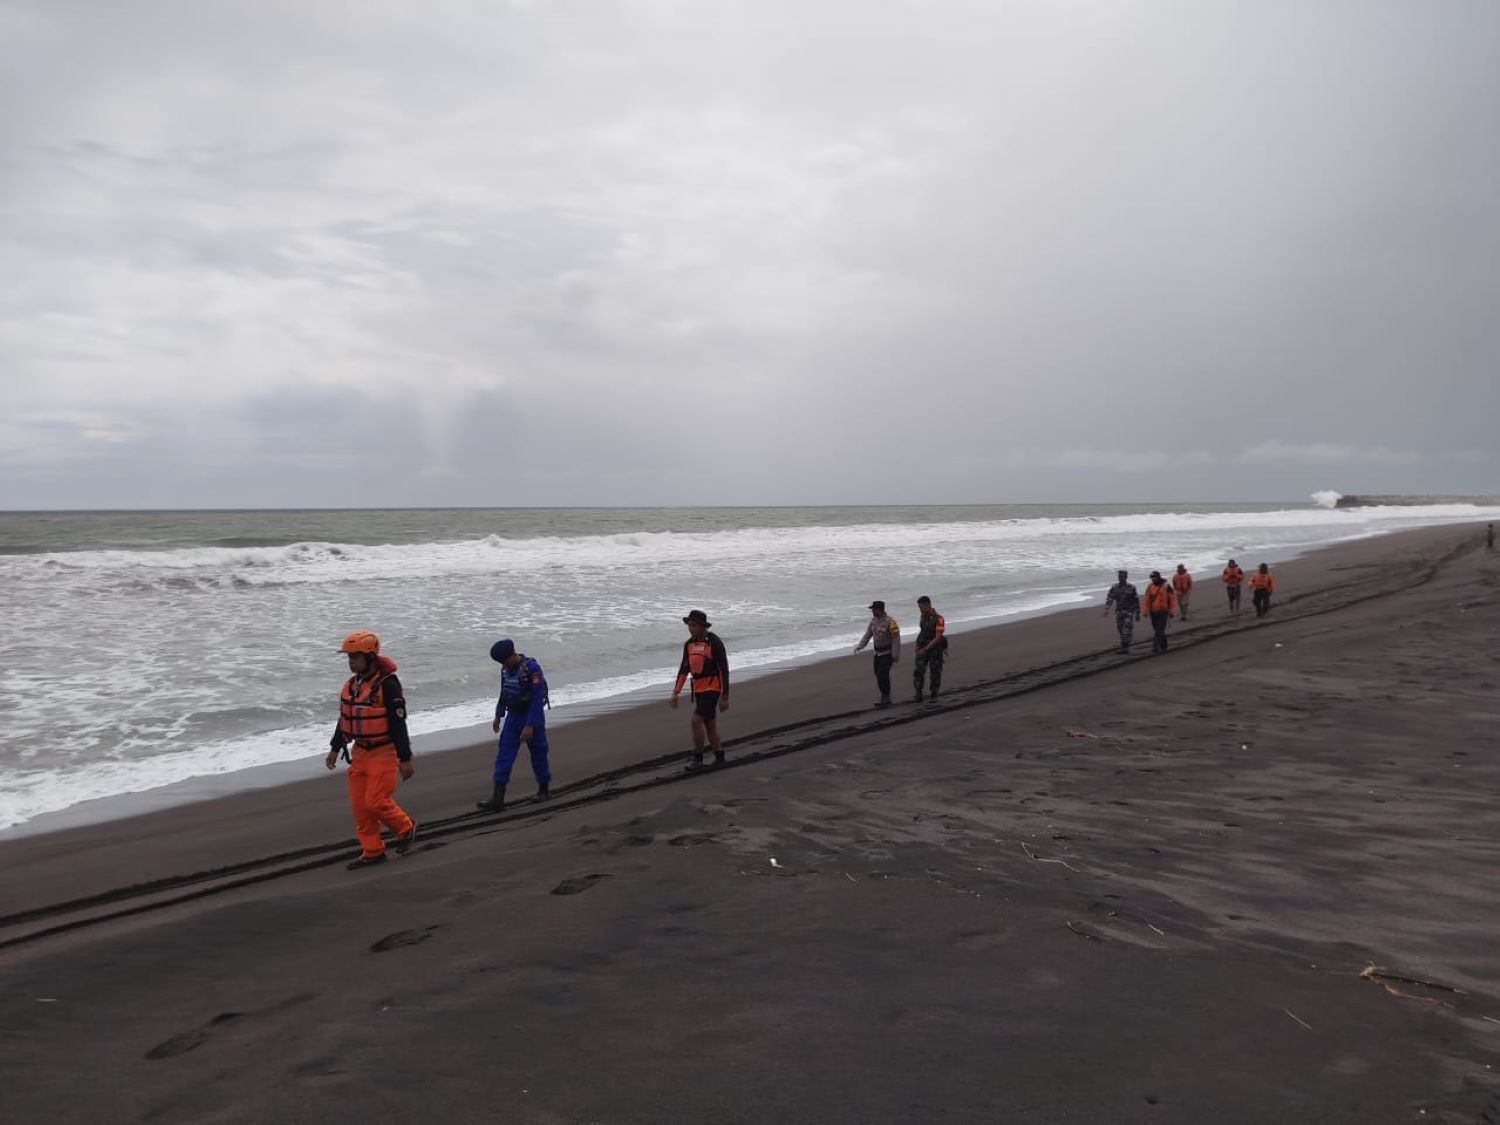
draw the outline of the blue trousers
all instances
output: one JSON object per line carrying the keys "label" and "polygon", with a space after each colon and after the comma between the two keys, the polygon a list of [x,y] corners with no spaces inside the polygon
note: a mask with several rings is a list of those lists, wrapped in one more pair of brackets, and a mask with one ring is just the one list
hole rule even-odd
{"label": "blue trousers", "polygon": [[[521,733],[526,725],[525,716],[507,714],[503,722],[498,742],[498,750],[494,770],[494,784],[507,785],[521,745]],[[536,723],[533,728],[533,735],[527,744],[530,751],[531,767],[538,784],[550,784],[551,774],[548,759],[549,746],[544,723]]]}

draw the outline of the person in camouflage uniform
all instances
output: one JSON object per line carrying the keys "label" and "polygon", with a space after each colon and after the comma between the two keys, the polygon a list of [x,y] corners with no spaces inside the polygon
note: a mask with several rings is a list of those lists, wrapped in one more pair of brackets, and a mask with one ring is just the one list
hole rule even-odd
{"label": "person in camouflage uniform", "polygon": [[930,672],[930,691],[927,698],[936,699],[940,691],[944,659],[947,647],[944,618],[933,609],[930,598],[924,595],[917,602],[920,613],[920,621],[914,660],[914,672],[915,702],[923,701],[924,677]]}
{"label": "person in camouflage uniform", "polygon": [[1121,569],[1118,573],[1118,582],[1108,590],[1103,613],[1107,616],[1113,606],[1120,641],[1119,652],[1123,654],[1128,653],[1133,636],[1133,627],[1141,618],[1140,602],[1136,588],[1128,580],[1128,572]]}

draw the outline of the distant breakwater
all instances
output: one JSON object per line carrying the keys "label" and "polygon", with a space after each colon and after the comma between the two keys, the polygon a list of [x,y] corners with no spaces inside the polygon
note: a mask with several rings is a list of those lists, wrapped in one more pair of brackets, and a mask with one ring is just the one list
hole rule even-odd
{"label": "distant breakwater", "polygon": [[1451,504],[1472,504],[1478,506],[1500,506],[1500,496],[1488,495],[1343,495],[1334,503],[1337,508],[1438,505]]}

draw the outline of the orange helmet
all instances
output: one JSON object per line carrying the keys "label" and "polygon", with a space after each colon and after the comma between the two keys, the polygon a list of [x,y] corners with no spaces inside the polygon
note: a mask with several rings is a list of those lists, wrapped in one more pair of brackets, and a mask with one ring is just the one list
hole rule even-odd
{"label": "orange helmet", "polygon": [[358,652],[375,654],[379,652],[379,638],[375,633],[365,630],[359,630],[348,635],[344,640],[339,651],[346,653]]}

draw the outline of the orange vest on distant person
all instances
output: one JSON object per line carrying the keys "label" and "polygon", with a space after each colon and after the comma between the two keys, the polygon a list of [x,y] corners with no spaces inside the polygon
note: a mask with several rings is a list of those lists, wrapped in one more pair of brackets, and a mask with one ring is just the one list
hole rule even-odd
{"label": "orange vest on distant person", "polygon": [[1222,580],[1227,587],[1233,588],[1237,588],[1244,582],[1244,574],[1241,568],[1236,566],[1232,567],[1226,567],[1221,576]]}
{"label": "orange vest on distant person", "polygon": [[692,678],[692,687],[694,694],[721,692],[723,685],[720,668],[713,655],[713,647],[711,641],[706,634],[704,640],[689,640],[685,646],[686,661]]}
{"label": "orange vest on distant person", "polygon": [[1147,613],[1155,613],[1160,612],[1171,613],[1175,611],[1176,599],[1171,588],[1164,582],[1160,584],[1149,584],[1142,596],[1143,607]]}
{"label": "orange vest on distant person", "polygon": [[383,684],[389,673],[382,670],[376,675],[364,680],[352,676],[342,688],[340,703],[340,732],[359,748],[370,750],[394,745],[389,728],[389,718],[383,697]]}
{"label": "orange vest on distant person", "polygon": [[1172,585],[1179,596],[1188,592],[1193,587],[1193,580],[1190,574],[1184,573],[1178,573],[1173,575],[1172,580]]}
{"label": "orange vest on distant person", "polygon": [[1257,571],[1251,574],[1249,581],[1249,585],[1252,590],[1264,589],[1269,593],[1274,591],[1274,581],[1273,577],[1269,572],[1263,573]]}

